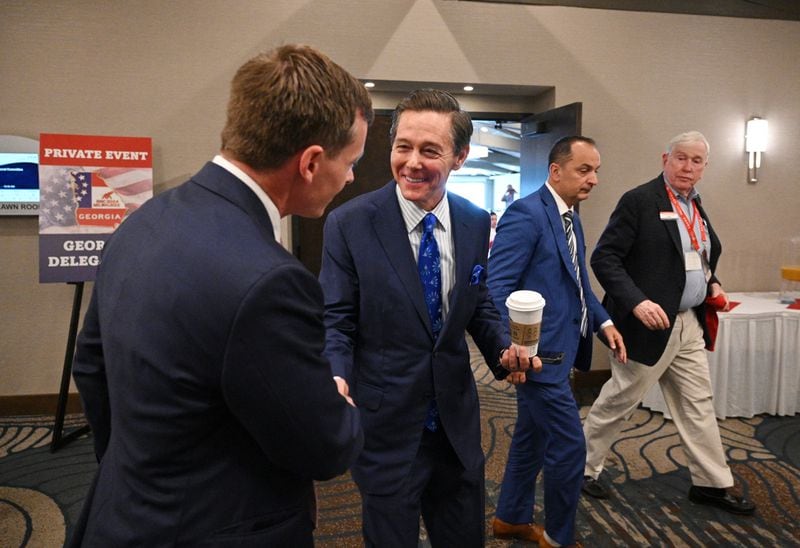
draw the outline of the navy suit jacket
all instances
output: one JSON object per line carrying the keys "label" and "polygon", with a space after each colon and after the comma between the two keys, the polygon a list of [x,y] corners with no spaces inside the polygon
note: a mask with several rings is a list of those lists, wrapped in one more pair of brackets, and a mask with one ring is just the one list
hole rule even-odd
{"label": "navy suit jacket", "polygon": [[99,470],[71,544],[89,546],[312,545],[314,483],[345,472],[364,443],[358,412],[339,395],[323,355],[324,337],[322,293],[316,278],[275,241],[268,215],[254,192],[222,167],[210,162],[188,182],[148,201],[118,228],[106,246],[77,348],[73,373],[94,434]]}
{"label": "navy suit jacket", "polygon": [[[624,339],[628,357],[646,365],[654,365],[663,353],[675,322],[686,279],[683,250],[676,219],[662,220],[659,212],[673,212],[662,175],[625,193],[620,199],[592,255],[591,264],[597,278],[606,292],[604,303]],[[670,329],[653,331],[648,329],[631,313],[634,307],[647,298],[660,305],[670,320]],[[721,251],[721,244],[697,198],[698,209],[705,223],[711,244],[709,263],[712,273],[709,283],[719,282],[714,274]],[[703,329],[706,343],[710,342],[706,324],[705,303],[693,308]]]}
{"label": "navy suit jacket", "polygon": [[430,400],[435,396],[444,430],[464,467],[470,470],[483,465],[478,397],[464,334],[469,331],[489,364],[496,365],[500,350],[509,344],[497,312],[487,293],[485,270],[488,249],[489,215],[457,195],[448,194],[457,275],[449,299],[450,307],[439,337],[434,341],[416,263],[392,182],[380,189],[356,198],[332,211],[325,222],[321,280],[325,297],[327,337],[325,353],[333,367],[333,373],[346,379],[362,415],[366,446],[351,471],[361,490],[374,494],[394,493],[408,473],[417,453]]}
{"label": "navy suit jacket", "polygon": [[[580,330],[581,313],[580,292],[577,278],[567,245],[563,223],[555,199],[545,185],[529,196],[517,200],[505,211],[498,224],[489,264],[489,289],[507,326],[508,311],[504,301],[512,291],[524,289],[540,292],[545,300],[538,350],[539,355],[546,356],[563,353],[561,364],[545,364],[541,373],[528,372],[527,378],[536,382],[553,383],[569,378],[570,365],[585,371],[591,368],[592,336],[581,337]],[[575,214],[573,228],[576,239],[577,252],[588,317],[588,334],[593,333],[609,316],[592,292],[585,263],[585,243],[580,216]]]}

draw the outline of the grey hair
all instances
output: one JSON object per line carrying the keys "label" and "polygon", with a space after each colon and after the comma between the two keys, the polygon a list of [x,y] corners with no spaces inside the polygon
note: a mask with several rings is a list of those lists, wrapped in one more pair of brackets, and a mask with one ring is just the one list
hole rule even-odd
{"label": "grey hair", "polygon": [[693,130],[677,135],[670,140],[667,150],[667,154],[671,153],[675,146],[688,143],[697,143],[699,142],[704,144],[706,149],[706,157],[710,156],[710,146],[704,135],[698,131]]}

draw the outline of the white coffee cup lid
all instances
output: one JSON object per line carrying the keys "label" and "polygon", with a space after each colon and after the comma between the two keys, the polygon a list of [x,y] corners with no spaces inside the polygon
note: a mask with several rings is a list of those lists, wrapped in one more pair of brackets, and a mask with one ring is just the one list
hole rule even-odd
{"label": "white coffee cup lid", "polygon": [[506,300],[506,306],[515,310],[524,311],[532,311],[540,309],[544,307],[546,302],[542,295],[537,292],[528,290],[518,290],[511,293]]}

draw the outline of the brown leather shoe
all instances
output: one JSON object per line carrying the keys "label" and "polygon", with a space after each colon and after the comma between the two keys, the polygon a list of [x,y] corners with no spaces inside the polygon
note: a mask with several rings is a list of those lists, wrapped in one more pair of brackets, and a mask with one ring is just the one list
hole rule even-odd
{"label": "brown leather shoe", "polygon": [[500,539],[515,539],[533,542],[538,542],[542,539],[543,527],[531,523],[527,524],[511,524],[503,521],[496,517],[492,521],[493,537]]}

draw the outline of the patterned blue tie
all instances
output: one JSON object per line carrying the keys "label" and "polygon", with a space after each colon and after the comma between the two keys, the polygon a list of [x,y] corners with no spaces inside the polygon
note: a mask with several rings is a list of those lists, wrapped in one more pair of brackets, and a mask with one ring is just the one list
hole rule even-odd
{"label": "patterned blue tie", "polygon": [[[438,337],[442,326],[441,273],[441,267],[438,247],[433,233],[437,220],[433,213],[427,213],[423,219],[423,233],[421,238],[418,259],[418,270],[422,284],[426,304],[431,321],[434,339]],[[431,431],[436,431],[438,427],[438,410],[435,400],[432,399],[425,422],[425,427]]]}
{"label": "patterned blue tie", "polygon": [[420,243],[418,262],[418,269],[423,288],[426,304],[431,321],[434,338],[437,338],[442,325],[441,309],[442,305],[441,296],[441,267],[438,246],[434,237],[434,230],[437,220],[433,213],[427,213],[423,219],[423,232]]}

